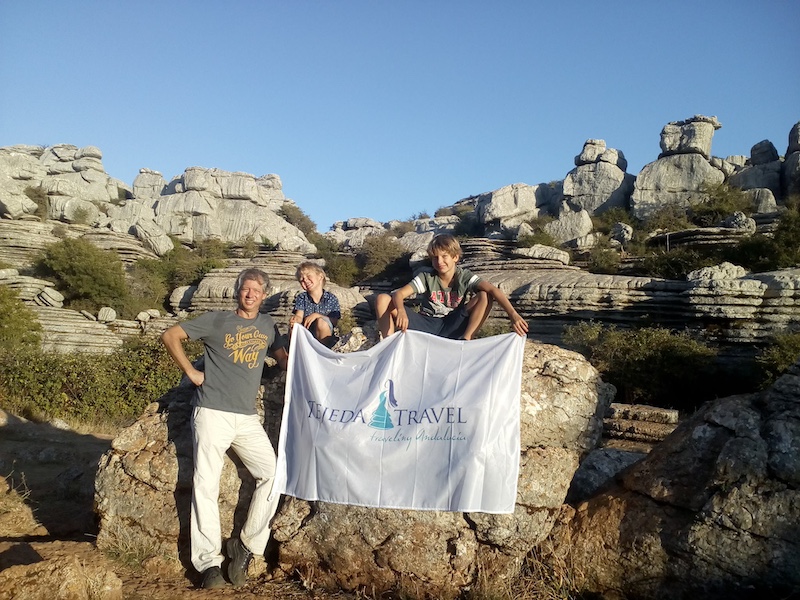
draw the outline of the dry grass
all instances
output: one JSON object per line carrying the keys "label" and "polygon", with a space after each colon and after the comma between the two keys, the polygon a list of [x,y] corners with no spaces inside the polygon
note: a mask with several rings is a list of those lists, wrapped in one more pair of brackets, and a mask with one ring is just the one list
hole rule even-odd
{"label": "dry grass", "polygon": [[21,477],[21,483],[15,486],[11,486],[13,472],[0,480],[0,530],[7,536],[12,537],[26,534],[40,526],[30,505],[29,501],[31,492],[28,488],[23,473]]}
{"label": "dry grass", "polygon": [[132,534],[130,529],[112,523],[103,528],[103,550],[106,555],[113,560],[131,568],[141,567],[146,560],[158,555],[159,551],[155,543],[149,538]]}

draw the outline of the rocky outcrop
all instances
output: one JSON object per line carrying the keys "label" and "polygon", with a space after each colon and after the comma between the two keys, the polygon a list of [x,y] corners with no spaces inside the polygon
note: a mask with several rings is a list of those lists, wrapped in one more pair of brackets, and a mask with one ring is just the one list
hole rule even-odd
{"label": "rocky outcrop", "polygon": [[[613,394],[613,388],[600,381],[595,370],[580,355],[553,347],[527,343],[525,352],[521,396],[521,466],[516,511],[509,515],[470,514],[361,508],[286,498],[272,525],[278,554],[278,573],[299,574],[316,586],[354,590],[363,586],[377,592],[393,588],[440,598],[453,598],[476,581],[478,564],[491,578],[515,576],[527,551],[547,535],[563,501],[581,456],[596,445],[602,431],[602,415]],[[191,447],[188,398],[192,390],[180,387],[150,407],[142,417],[113,441],[111,450],[102,458],[96,481],[96,504],[100,519],[99,547],[106,545],[113,533],[123,533],[131,540],[146,539],[159,553],[186,561],[188,512],[191,483]],[[244,516],[236,508],[247,505],[253,484],[246,472],[227,458],[219,494],[224,536],[228,536]],[[283,395],[283,375],[265,381],[261,403],[272,442],[277,442]]]}
{"label": "rocky outcrop", "polygon": [[764,140],[751,147],[750,158],[745,166],[729,177],[730,185],[744,190],[764,188],[770,190],[775,196],[783,197],[781,186],[781,176],[783,164],[774,145],[768,140]]}
{"label": "rocky outcrop", "polygon": [[664,126],[661,133],[660,145],[662,152],[660,158],[676,154],[699,154],[708,160],[711,158],[711,145],[714,132],[722,127],[716,117],[709,117],[697,115],[689,119],[682,121],[671,122]]}
{"label": "rocky outcrop", "polygon": [[564,198],[574,207],[585,210],[590,214],[599,214],[611,208],[619,208],[627,210],[630,197],[633,191],[635,177],[625,172],[627,168],[627,163],[622,152],[607,147],[604,140],[589,139],[585,142],[583,150],[575,159],[576,168],[567,174],[563,183]]}
{"label": "rocky outcrop", "polygon": [[556,554],[568,555],[579,577],[578,588],[612,598],[631,597],[647,599],[784,597],[800,589],[800,458],[800,363],[796,365],[764,393],[729,397],[708,403],[644,458],[618,475],[615,484],[568,512],[556,530]]}
{"label": "rocky outcrop", "polygon": [[210,237],[233,243],[243,243],[248,240],[275,245],[280,249],[310,253],[316,250],[302,232],[276,213],[291,200],[284,198],[280,178],[272,174],[258,177],[245,173],[191,167],[168,184],[158,172],[142,169],[132,188],[108,176],[103,169],[101,150],[91,146],[83,148],[62,144],[50,147],[16,146],[0,148],[0,215],[16,220],[39,220],[43,218],[66,223],[80,223],[138,237],[145,243],[148,251],[160,256],[172,249],[170,235],[191,246]]}
{"label": "rocky outcrop", "polygon": [[[66,144],[61,144],[50,147],[28,146],[22,145],[0,148],[0,213],[8,218],[17,219],[32,215],[39,210],[44,210],[50,219],[72,222],[79,221],[91,223],[99,216],[99,208],[115,203],[130,195],[130,188],[122,182],[108,176],[103,169],[101,151],[92,145],[82,148]],[[47,205],[41,207],[24,193],[27,188],[39,188],[47,197]]]}
{"label": "rocky outcrop", "polygon": [[0,269],[0,284],[9,288],[14,291],[18,298],[24,302],[42,306],[47,306],[57,308],[62,308],[64,298],[62,294],[56,290],[51,282],[28,276],[20,275],[16,269]]}
{"label": "rocky outcrop", "polygon": [[[644,318],[650,323],[672,328],[692,330],[710,341],[732,344],[751,344],[758,341],[766,341],[777,333],[797,330],[800,319],[800,268],[749,274],[742,269],[732,270],[725,265],[697,273],[687,281],[620,275],[593,274],[551,263],[549,268],[541,268],[517,256],[507,255],[502,265],[482,257],[492,256],[492,242],[483,242],[480,252],[472,253],[469,241],[465,246],[464,265],[501,288],[509,296],[518,312],[530,323],[529,337],[549,343],[559,343],[564,326],[588,319],[614,323],[620,326],[638,326]],[[490,318],[499,322],[507,321],[505,313],[496,306]]]}
{"label": "rocky outcrop", "polygon": [[792,128],[789,134],[788,144],[783,167],[781,183],[783,192],[786,198],[800,194],[800,122],[797,122]]}
{"label": "rocky outcrop", "polygon": [[536,218],[542,212],[546,214],[550,213],[560,195],[559,191],[545,184],[533,185],[517,183],[477,196],[475,211],[479,222],[486,226],[504,229],[517,227],[523,222]]}
{"label": "rocky outcrop", "polygon": [[88,352],[92,353],[107,354],[122,347],[123,338],[114,334],[107,326],[87,317],[82,313],[72,310],[42,306],[33,306],[32,309],[35,313],[42,328],[41,335],[42,340],[41,345],[43,351],[63,353]]}
{"label": "rocky outcrop", "polygon": [[723,183],[725,176],[721,170],[713,166],[706,157],[699,153],[686,153],[682,154],[671,154],[646,165],[636,178],[631,201],[631,213],[638,219],[645,219],[651,216],[664,206],[675,206],[686,208],[704,201],[707,195],[704,191],[705,186]]}

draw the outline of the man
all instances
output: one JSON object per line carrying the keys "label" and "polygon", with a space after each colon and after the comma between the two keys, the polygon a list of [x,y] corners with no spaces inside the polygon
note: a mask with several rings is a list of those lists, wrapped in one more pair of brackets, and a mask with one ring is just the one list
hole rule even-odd
{"label": "man", "polygon": [[[267,274],[257,269],[246,269],[239,274],[235,286],[237,308],[232,311],[213,311],[168,329],[160,336],[170,356],[197,387],[191,421],[193,438],[194,468],[190,526],[191,559],[194,566],[202,575],[202,588],[220,588],[226,585],[221,568],[223,560],[218,498],[221,472],[226,451],[232,448],[255,479],[256,486],[240,537],[229,540],[226,547],[229,560],[227,571],[229,580],[236,586],[244,584],[253,554],[263,554],[270,534],[269,524],[277,508],[278,495],[271,497],[276,461],[275,453],[257,414],[255,404],[265,358],[269,352],[285,370],[288,358],[284,340],[270,316],[259,312],[269,283]],[[202,340],[205,350],[205,371],[198,371],[188,359],[182,344],[187,339]]]}

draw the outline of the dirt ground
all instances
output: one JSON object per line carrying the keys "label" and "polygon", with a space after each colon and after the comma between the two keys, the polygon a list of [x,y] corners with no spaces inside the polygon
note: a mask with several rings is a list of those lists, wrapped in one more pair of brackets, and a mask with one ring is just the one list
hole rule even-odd
{"label": "dirt ground", "polygon": [[[14,565],[26,565],[73,556],[83,565],[98,566],[113,571],[122,582],[123,597],[127,600],[170,600],[235,597],[246,600],[258,598],[336,600],[356,599],[357,595],[305,589],[299,582],[276,582],[257,579],[238,589],[204,590],[196,589],[196,573],[179,573],[149,565],[137,568],[110,559],[94,545],[97,528],[93,507],[94,477],[98,460],[111,445],[111,436],[83,434],[51,425],[26,422],[0,411],[0,573]],[[44,589],[30,590],[30,597],[52,597]],[[5,597],[1,588],[0,597]]]}

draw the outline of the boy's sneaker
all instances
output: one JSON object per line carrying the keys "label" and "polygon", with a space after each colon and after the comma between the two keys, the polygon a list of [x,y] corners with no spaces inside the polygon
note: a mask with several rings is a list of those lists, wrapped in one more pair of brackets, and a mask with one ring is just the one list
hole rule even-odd
{"label": "boy's sneaker", "polygon": [[205,589],[217,589],[225,587],[227,584],[224,578],[220,566],[214,566],[207,569],[203,572],[203,576],[201,584],[201,587]]}
{"label": "boy's sneaker", "polygon": [[244,584],[247,578],[248,568],[253,556],[252,552],[246,548],[239,538],[232,538],[228,540],[226,547],[228,556],[230,560],[227,569],[228,578],[234,586],[238,587]]}

